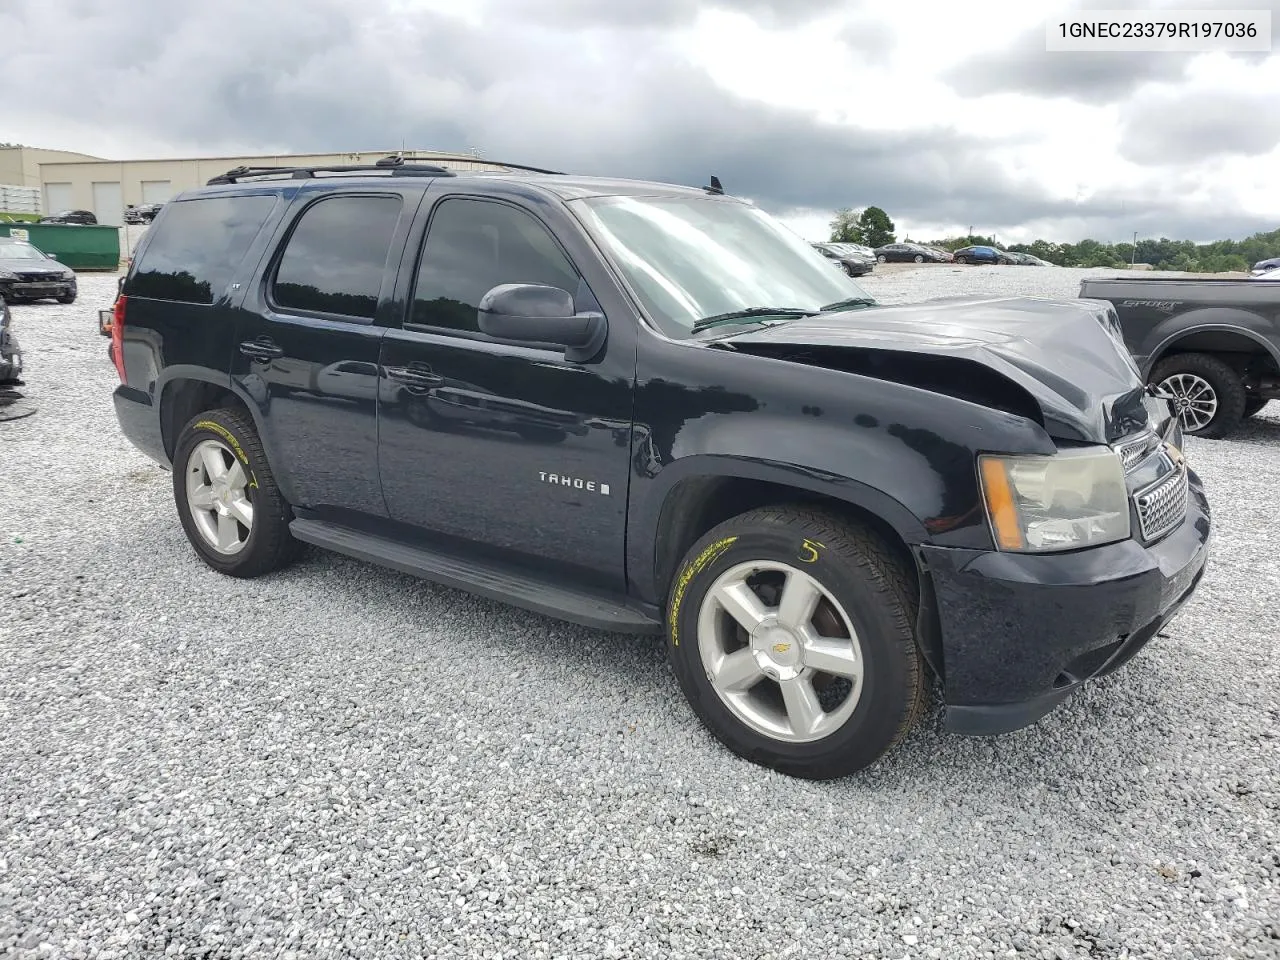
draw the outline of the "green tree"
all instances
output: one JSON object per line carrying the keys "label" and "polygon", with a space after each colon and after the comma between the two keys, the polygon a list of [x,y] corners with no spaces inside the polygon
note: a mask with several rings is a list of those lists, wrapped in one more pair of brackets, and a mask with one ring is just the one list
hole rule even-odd
{"label": "green tree", "polygon": [[895,242],[895,225],[884,210],[875,206],[871,206],[864,209],[858,219],[858,227],[862,237],[861,243],[873,248]]}
{"label": "green tree", "polygon": [[842,208],[836,212],[834,219],[830,223],[830,241],[840,243],[863,243],[861,229],[858,223],[858,215],[850,208]]}

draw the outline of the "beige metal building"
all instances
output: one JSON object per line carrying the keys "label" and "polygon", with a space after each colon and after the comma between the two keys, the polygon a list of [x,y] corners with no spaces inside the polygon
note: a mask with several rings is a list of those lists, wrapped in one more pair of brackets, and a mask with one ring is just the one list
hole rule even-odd
{"label": "beige metal building", "polygon": [[[183,191],[204,184],[211,178],[239,166],[307,166],[369,164],[401,150],[386,150],[351,153],[274,155],[138,160],[111,160],[62,151],[15,147],[0,149],[0,184],[40,188],[45,214],[71,209],[91,210],[102,224],[121,225],[125,205],[162,202]],[[456,170],[503,170],[502,165],[484,161],[472,155],[423,151],[403,151],[406,161],[434,162]]]}

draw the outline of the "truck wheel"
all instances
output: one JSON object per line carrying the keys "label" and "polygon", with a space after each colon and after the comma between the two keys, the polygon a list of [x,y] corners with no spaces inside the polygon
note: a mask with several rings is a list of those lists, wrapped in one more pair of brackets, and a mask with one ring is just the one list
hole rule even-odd
{"label": "truck wheel", "polygon": [[1186,353],[1172,356],[1157,364],[1150,378],[1162,392],[1172,396],[1171,403],[1181,419],[1184,433],[1209,438],[1222,438],[1237,430],[1244,417],[1247,393],[1239,375],[1225,362],[1210,354]]}
{"label": "truck wheel", "polygon": [[1268,400],[1263,398],[1248,398],[1244,408],[1243,417],[1247,419],[1254,416],[1267,406]]}
{"label": "truck wheel", "polygon": [[870,765],[903,739],[923,708],[924,671],[913,633],[916,605],[906,569],[870,531],[824,512],[798,508],[763,508],[721,523],[697,542],[685,556],[670,591],[667,614],[668,649],[671,666],[694,712],[719,741],[741,757],[796,777],[819,780],[847,776]]}
{"label": "truck wheel", "polygon": [[186,535],[200,557],[214,570],[236,577],[253,578],[283,567],[297,556],[300,546],[287,529],[293,513],[277,487],[248,413],[226,407],[197,414],[180,432],[173,459],[173,483],[176,506]]}

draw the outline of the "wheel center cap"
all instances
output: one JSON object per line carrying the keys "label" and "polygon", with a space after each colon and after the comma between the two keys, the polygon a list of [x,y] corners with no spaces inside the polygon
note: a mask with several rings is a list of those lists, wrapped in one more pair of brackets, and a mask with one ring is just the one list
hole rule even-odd
{"label": "wheel center cap", "polygon": [[767,621],[752,631],[751,646],[754,658],[762,671],[768,676],[778,680],[792,679],[803,670],[803,650],[798,638],[789,630],[773,621]]}

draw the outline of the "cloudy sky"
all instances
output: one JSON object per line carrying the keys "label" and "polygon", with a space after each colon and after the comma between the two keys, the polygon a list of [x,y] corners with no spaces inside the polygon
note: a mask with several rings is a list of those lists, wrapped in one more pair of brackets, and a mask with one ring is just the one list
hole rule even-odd
{"label": "cloudy sky", "polygon": [[1033,238],[1128,240],[1133,234],[1209,240],[1280,228],[1280,55],[1046,53],[1044,20],[1058,11],[1086,8],[1268,8],[1280,24],[1280,0],[1073,3],[1023,0],[462,0],[224,0],[196,5],[166,0],[0,0],[0,37],[5,37],[0,140],[122,158],[384,149],[477,150],[492,158],[574,171],[704,184],[711,174],[817,240],[836,207],[880,204],[912,238],[935,238],[973,228],[1009,243]]}

